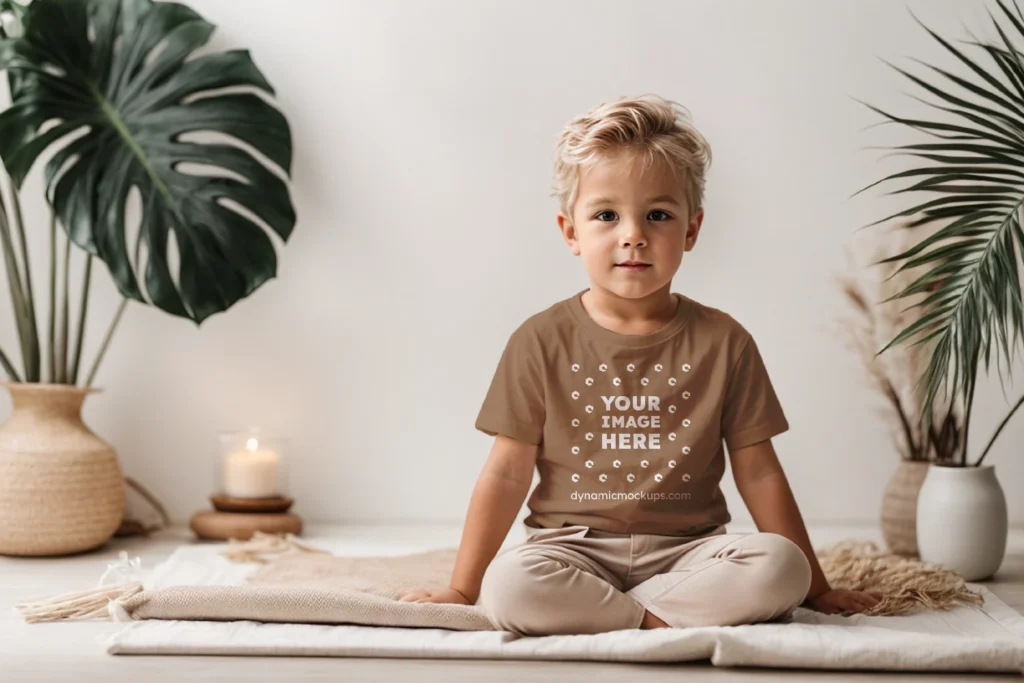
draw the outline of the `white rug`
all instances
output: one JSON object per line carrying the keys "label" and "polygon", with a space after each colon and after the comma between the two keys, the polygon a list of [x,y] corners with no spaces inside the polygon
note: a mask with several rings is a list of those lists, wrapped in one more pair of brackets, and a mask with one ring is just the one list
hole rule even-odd
{"label": "white rug", "polygon": [[[293,624],[270,624],[251,621],[215,622],[150,620],[132,623],[109,639],[106,647],[109,654],[248,655],[432,658],[584,660],[647,662],[710,660],[715,666],[738,666],[882,670],[1024,672],[1024,618],[981,585],[970,584],[985,596],[985,605],[897,617],[831,616],[797,608],[791,623],[685,629],[625,630],[595,635],[520,637],[508,632]],[[223,544],[180,547],[145,580],[146,590],[180,585],[240,585],[256,566],[229,562],[218,555]],[[310,544],[338,554],[386,554],[377,549],[365,551],[328,539],[309,540]]]}

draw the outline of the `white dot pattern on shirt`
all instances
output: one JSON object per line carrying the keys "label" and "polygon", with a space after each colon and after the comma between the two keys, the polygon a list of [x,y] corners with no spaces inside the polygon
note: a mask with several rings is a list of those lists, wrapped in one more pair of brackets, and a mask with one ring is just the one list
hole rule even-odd
{"label": "white dot pattern on shirt", "polygon": [[[688,363],[684,363],[680,367],[683,373],[689,373],[693,367]],[[679,382],[676,378],[671,376],[667,378],[667,385],[673,387]],[[594,377],[586,377],[584,385],[591,388],[595,383]],[[661,472],[655,472],[653,478],[655,482],[660,482],[665,478]],[[640,385],[645,387],[650,384],[650,379],[645,376],[640,378]],[[622,383],[621,377],[613,377],[612,384],[616,387],[620,387]],[[588,414],[593,414],[595,409],[593,404],[587,404],[584,411]],[[602,362],[598,367],[599,371],[603,373],[607,371],[610,365]],[[574,373],[578,373],[583,367],[578,363],[573,363],[571,367]],[[680,397],[684,400],[689,400],[691,396],[691,391],[683,391]],[[681,424],[682,429],[691,426],[691,420],[686,417]],[[612,464],[614,469],[620,469],[622,464],[621,460],[615,459]],[[633,362],[626,365],[627,371],[632,373],[637,368]],[[660,372],[664,369],[662,364],[658,363],[653,366],[654,372]],[[586,441],[593,441],[595,437],[592,431],[585,434]],[[676,460],[669,460],[666,464],[669,469],[676,468]],[[595,464],[591,458],[584,463],[588,469],[592,469]],[[634,473],[628,473],[626,477],[627,482],[632,482],[636,479]],[[669,413],[675,413],[677,408],[674,404],[669,404],[667,409]],[[667,434],[668,441],[673,441],[677,438],[674,431]],[[579,473],[572,473],[572,481],[577,482],[581,479]],[[572,399],[576,400],[582,395],[575,389],[572,393]],[[690,446],[684,446],[681,451],[684,455],[689,454],[691,450]],[[573,427],[578,427],[581,423],[579,418],[573,418],[572,423]],[[601,473],[598,478],[601,482],[607,481],[607,473]],[[648,460],[644,460],[640,463],[642,468],[646,469],[650,464]],[[683,473],[682,480],[687,482],[691,479],[689,473]],[[571,451],[577,455],[580,451],[578,446],[574,446]]]}

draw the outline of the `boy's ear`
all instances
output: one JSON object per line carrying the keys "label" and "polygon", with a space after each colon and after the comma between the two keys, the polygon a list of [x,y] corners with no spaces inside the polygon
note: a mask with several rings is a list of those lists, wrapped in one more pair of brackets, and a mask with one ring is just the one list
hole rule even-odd
{"label": "boy's ear", "polygon": [[691,251],[694,247],[698,238],[704,215],[704,211],[700,210],[690,221],[687,227],[687,231],[684,246],[684,251]]}
{"label": "boy's ear", "polygon": [[580,250],[574,224],[569,216],[559,211],[556,219],[563,238],[573,254],[579,256]]}

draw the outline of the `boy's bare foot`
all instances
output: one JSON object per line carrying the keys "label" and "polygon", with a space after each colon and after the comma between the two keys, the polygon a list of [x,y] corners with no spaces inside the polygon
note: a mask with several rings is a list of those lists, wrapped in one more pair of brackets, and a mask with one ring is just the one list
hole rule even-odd
{"label": "boy's bare foot", "polygon": [[668,624],[650,612],[645,610],[643,620],[640,626],[641,629],[666,628],[671,628]]}

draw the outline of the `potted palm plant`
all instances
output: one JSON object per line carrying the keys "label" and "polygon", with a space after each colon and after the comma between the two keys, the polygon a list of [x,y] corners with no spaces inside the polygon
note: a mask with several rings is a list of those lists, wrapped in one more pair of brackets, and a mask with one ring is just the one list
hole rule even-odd
{"label": "potted palm plant", "polygon": [[897,152],[922,162],[873,182],[899,185],[888,194],[923,193],[933,196],[890,216],[909,218],[908,231],[935,224],[943,226],[883,262],[900,263],[899,270],[919,268],[923,271],[892,298],[903,299],[927,293],[912,305],[923,309],[920,316],[894,336],[880,353],[898,344],[929,344],[929,360],[920,378],[923,391],[922,414],[926,421],[940,396],[959,402],[964,411],[964,433],[960,451],[955,461],[931,464],[918,498],[917,534],[921,559],[955,568],[971,581],[995,574],[1005,555],[1008,527],[1006,501],[993,464],[983,463],[1000,433],[1024,401],[1015,401],[976,458],[968,454],[968,433],[979,374],[992,372],[992,358],[1001,381],[1010,377],[1011,363],[1024,335],[1024,307],[1017,262],[1024,252],[1021,207],[1024,202],[1024,57],[1014,42],[1024,38],[1024,16],[1018,6],[996,0],[1000,18],[989,12],[996,37],[968,40],[958,47],[925,26],[925,30],[960,64],[960,73],[926,64],[933,80],[893,67],[919,87],[936,116],[925,118],[897,116],[868,105],[888,121],[927,135],[928,139],[894,147]]}
{"label": "potted palm plant", "polygon": [[[15,317],[20,359],[0,348],[0,361],[15,408],[0,434],[0,553],[25,555],[64,554],[101,546],[119,526],[124,506],[123,479],[114,450],[81,422],[80,409],[126,304],[134,299],[197,324],[243,299],[276,275],[277,257],[271,234],[286,242],[296,222],[287,184],[293,150],[287,119],[264,98],[274,91],[244,49],[193,56],[209,39],[215,27],[183,4],[145,0],[37,0],[29,4],[0,1],[0,69],[5,70],[12,104],[0,114],[0,154],[9,179],[7,201],[0,201],[0,246]],[[51,208],[48,325],[41,334],[18,191],[35,162],[43,153],[52,153],[43,170],[47,202]],[[88,374],[80,372],[93,264],[104,263],[123,298]],[[77,326],[71,327],[69,265],[73,253],[84,253],[84,277],[78,293]],[[138,217],[126,210],[133,192],[139,201]]]}

